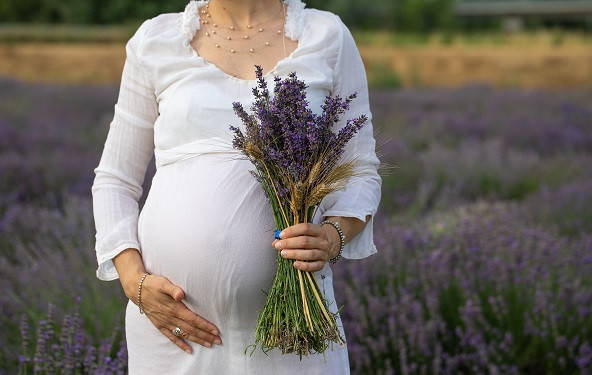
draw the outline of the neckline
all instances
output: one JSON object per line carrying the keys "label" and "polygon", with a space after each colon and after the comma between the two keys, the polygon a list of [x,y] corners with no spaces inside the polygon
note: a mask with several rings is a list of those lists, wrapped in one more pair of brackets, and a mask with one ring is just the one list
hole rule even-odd
{"label": "neckline", "polygon": [[[196,60],[201,62],[204,66],[208,66],[221,75],[228,79],[239,82],[251,84],[257,82],[257,79],[245,79],[233,76],[220,68],[215,64],[207,60],[199,54],[191,44],[196,33],[200,28],[200,24],[199,9],[211,0],[190,0],[181,16],[181,30],[184,35],[184,44],[187,50]],[[296,48],[287,56],[279,60],[271,70],[265,73],[263,77],[267,79],[270,76],[276,73],[279,68],[283,63],[293,59],[294,55],[301,49],[302,43],[300,21],[301,14],[305,4],[300,0],[282,0],[286,5],[286,11],[284,31],[284,36],[298,42]]]}

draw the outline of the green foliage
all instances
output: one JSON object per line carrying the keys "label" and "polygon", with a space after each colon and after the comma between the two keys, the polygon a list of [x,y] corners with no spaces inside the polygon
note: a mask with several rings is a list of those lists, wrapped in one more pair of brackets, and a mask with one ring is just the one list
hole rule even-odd
{"label": "green foliage", "polygon": [[[3,0],[0,4],[0,22],[15,22],[95,24],[136,23],[163,13],[182,11],[189,0],[172,0],[164,2],[153,0],[138,1],[132,0],[71,0],[67,2],[58,0]],[[331,11],[339,15],[347,25],[354,28],[399,30],[419,32],[426,32],[438,29],[450,29],[454,22],[452,11],[453,0],[375,0],[371,2],[365,2],[350,0],[336,0],[329,2],[318,0],[307,0],[307,7]]]}
{"label": "green foliage", "polygon": [[402,80],[399,74],[393,66],[387,62],[379,62],[369,67],[368,72],[368,82],[371,87],[376,88],[400,88],[402,85]]}
{"label": "green foliage", "polygon": [[435,30],[449,29],[454,27],[454,19],[452,10],[453,0],[377,0],[370,2],[363,2],[351,0],[337,0],[329,2],[318,0],[309,0],[306,4],[310,7],[328,10],[337,14],[351,27],[376,29],[380,28],[400,31],[427,32]]}
{"label": "green foliage", "polygon": [[[500,29],[500,18],[477,18],[459,19],[454,16],[453,7],[455,0],[376,0],[368,2],[356,0],[303,0],[307,7],[330,11],[340,16],[348,26],[358,29],[381,29],[424,33],[434,31],[450,31],[455,30],[476,31]],[[167,1],[147,0],[143,1],[133,0],[72,0],[68,1],[58,0],[1,0],[0,5],[0,22],[17,23],[34,23],[103,24],[137,24],[160,13],[181,12],[190,0],[171,0]],[[531,29],[556,26],[589,30],[591,26],[582,20],[551,22],[536,18],[525,19],[525,27]]]}
{"label": "green foliage", "polygon": [[66,2],[58,0],[31,0],[27,1],[11,0],[3,0],[0,4],[0,22],[29,22],[52,23],[96,24],[132,23],[141,21],[155,16],[161,13],[182,11],[189,0],[172,0],[164,2],[153,0],[140,1],[120,0],[71,0]]}
{"label": "green foliage", "polygon": [[439,311],[442,318],[451,331],[458,326],[463,326],[462,318],[460,314],[460,308],[466,303],[466,298],[463,294],[462,288],[458,285],[456,281],[451,281],[450,285],[442,290],[439,296]]}

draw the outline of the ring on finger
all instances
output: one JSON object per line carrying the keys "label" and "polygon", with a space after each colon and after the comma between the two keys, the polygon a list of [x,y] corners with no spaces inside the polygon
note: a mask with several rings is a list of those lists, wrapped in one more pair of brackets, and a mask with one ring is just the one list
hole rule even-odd
{"label": "ring on finger", "polygon": [[176,328],[172,330],[172,332],[175,336],[179,337],[181,333],[181,331],[180,327],[177,326]]}

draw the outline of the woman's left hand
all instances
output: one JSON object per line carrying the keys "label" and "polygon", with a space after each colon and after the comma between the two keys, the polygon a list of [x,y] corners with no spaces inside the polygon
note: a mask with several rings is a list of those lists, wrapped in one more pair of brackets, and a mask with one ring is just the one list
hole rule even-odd
{"label": "woman's left hand", "polygon": [[283,234],[280,240],[274,240],[272,246],[281,251],[281,257],[295,260],[294,267],[303,271],[310,271],[312,272],[320,270],[324,267],[325,263],[337,255],[340,247],[340,239],[339,234],[335,228],[331,225],[320,225],[308,223],[302,223],[288,227],[283,230]]}

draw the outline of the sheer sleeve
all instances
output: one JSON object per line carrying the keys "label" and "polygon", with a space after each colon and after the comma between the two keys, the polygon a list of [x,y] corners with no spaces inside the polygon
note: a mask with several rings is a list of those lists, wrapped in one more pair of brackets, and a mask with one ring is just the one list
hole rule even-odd
{"label": "sheer sleeve", "polygon": [[372,216],[361,232],[347,242],[342,253],[343,257],[351,259],[359,259],[367,257],[377,252],[373,236],[373,229],[374,217],[380,201],[382,180],[378,173],[379,160],[376,155],[375,148],[376,143],[373,134],[372,118],[370,110],[368,88],[365,69],[360,55],[354,40],[348,28],[339,20],[341,38],[334,73],[334,83],[332,95],[338,95],[343,98],[356,91],[357,97],[352,102],[349,110],[344,114],[334,130],[337,131],[344,126],[347,120],[365,114],[369,119],[359,132],[350,140],[345,149],[342,160],[351,160],[354,155],[359,162],[357,169],[361,176],[351,180],[345,189],[333,192],[325,197],[318,208],[314,222],[320,222],[330,216],[354,217],[365,222],[367,214]]}
{"label": "sheer sleeve", "polygon": [[95,177],[92,188],[93,204],[93,212],[96,230],[96,243],[95,248],[98,262],[97,277],[102,280],[113,280],[119,277],[111,259],[127,248],[134,248],[141,250],[137,235],[137,226],[139,214],[138,201],[142,194],[142,185],[147,167],[154,151],[154,141],[153,126],[159,112],[153,88],[138,57],[147,24],[146,20],[126,44],[126,55],[117,102],[114,107],[114,116],[110,125],[104,148],[98,167],[94,169]]}

